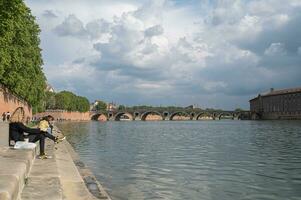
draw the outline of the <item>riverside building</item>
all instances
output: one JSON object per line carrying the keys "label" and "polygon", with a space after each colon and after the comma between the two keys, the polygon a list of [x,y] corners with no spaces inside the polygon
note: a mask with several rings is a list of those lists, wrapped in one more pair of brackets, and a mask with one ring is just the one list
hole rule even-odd
{"label": "riverside building", "polygon": [[252,119],[301,119],[301,87],[297,88],[277,90],[274,90],[272,87],[268,93],[260,94],[257,97],[250,100],[250,110]]}

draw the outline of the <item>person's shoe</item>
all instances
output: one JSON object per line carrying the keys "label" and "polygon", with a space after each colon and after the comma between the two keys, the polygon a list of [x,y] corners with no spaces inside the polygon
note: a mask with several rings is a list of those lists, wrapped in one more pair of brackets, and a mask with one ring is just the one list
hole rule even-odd
{"label": "person's shoe", "polygon": [[66,136],[62,136],[64,137],[56,137],[55,142],[58,143],[59,143],[66,139]]}
{"label": "person's shoe", "polygon": [[37,157],[40,159],[47,159],[51,158],[51,156],[44,154],[40,155]]}

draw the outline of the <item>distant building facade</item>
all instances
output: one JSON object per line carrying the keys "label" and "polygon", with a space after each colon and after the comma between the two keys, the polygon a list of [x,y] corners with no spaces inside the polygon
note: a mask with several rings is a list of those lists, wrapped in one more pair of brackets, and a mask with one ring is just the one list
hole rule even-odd
{"label": "distant building facade", "polygon": [[112,103],[107,103],[103,101],[99,100],[95,100],[93,104],[92,102],[90,105],[90,109],[91,111],[95,111],[98,109],[96,108],[99,103],[101,102],[105,104],[105,106],[104,110],[109,111],[116,111],[117,109],[117,105],[115,103],[111,102]]}
{"label": "distant building facade", "polygon": [[45,90],[49,92],[53,92],[54,94],[55,91],[53,87],[49,84],[47,82],[46,89]]}
{"label": "distant building facade", "polygon": [[252,119],[301,119],[301,87],[299,88],[286,89],[278,90],[274,90],[273,88],[267,93],[263,94],[259,94],[257,97],[250,100],[250,110]]}
{"label": "distant building facade", "polygon": [[111,102],[112,103],[107,103],[107,111],[113,111],[117,110],[117,105],[115,103]]}

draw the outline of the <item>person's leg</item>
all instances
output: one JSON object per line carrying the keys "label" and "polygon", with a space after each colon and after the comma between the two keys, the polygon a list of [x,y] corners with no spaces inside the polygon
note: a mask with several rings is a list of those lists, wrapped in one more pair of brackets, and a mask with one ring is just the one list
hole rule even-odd
{"label": "person's leg", "polygon": [[47,132],[42,131],[41,134],[42,134],[46,137],[52,140],[53,140],[53,141],[58,143],[59,142],[63,142],[61,141],[65,140],[66,137],[64,136],[62,137],[54,136],[51,134],[50,134]]}
{"label": "person's leg", "polygon": [[45,155],[45,136],[42,134],[33,134],[29,135],[29,142],[33,142],[34,143],[38,141],[39,141],[40,149],[40,155]]}
{"label": "person's leg", "polygon": [[55,136],[52,135],[47,132],[42,131],[44,132],[40,133],[42,134],[46,137],[54,141],[55,143],[56,141],[57,140]]}

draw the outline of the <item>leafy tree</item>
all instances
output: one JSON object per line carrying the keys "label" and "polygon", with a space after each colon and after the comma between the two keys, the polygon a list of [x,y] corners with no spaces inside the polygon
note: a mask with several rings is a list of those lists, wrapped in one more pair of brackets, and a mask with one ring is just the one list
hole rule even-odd
{"label": "leafy tree", "polygon": [[95,105],[95,110],[100,111],[105,111],[107,108],[107,104],[105,102],[101,101],[98,100],[97,103],[96,107]]}
{"label": "leafy tree", "polygon": [[55,97],[55,93],[53,92],[46,91],[45,96],[45,108],[48,109],[55,109],[56,103]]}
{"label": "leafy tree", "polygon": [[69,111],[73,110],[71,109],[71,105],[73,94],[73,93],[65,91],[63,91],[61,92],[56,94],[55,96],[55,100],[56,104],[55,105],[55,109],[69,110]]}
{"label": "leafy tree", "polygon": [[120,110],[126,110],[126,107],[123,105],[119,105],[118,108],[118,110],[122,111]]}
{"label": "leafy tree", "polygon": [[76,104],[76,111],[83,112],[89,111],[90,107],[90,105],[88,99],[84,97],[78,96],[76,98],[77,103]]}
{"label": "leafy tree", "polygon": [[89,102],[87,98],[81,96],[77,96],[71,92],[67,91],[61,91],[63,92],[56,93],[54,96],[55,100],[55,104],[54,108],[57,109],[65,110],[70,111],[75,111],[84,112],[89,111],[90,106]]}
{"label": "leafy tree", "polygon": [[43,63],[41,55],[41,50],[39,46],[40,42],[39,36],[40,30],[38,26],[35,22],[35,18],[31,13],[30,9],[26,6],[22,0],[0,0],[0,83],[1,83],[17,95],[28,101],[33,107],[33,112],[40,110],[42,107],[42,102],[44,98],[44,90],[46,86],[46,79],[41,67]]}

